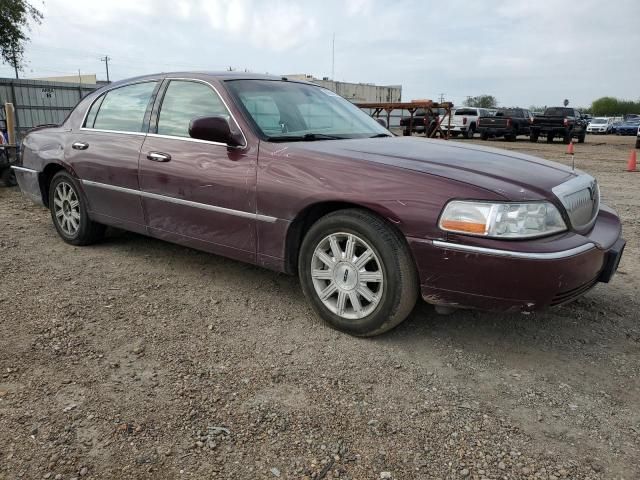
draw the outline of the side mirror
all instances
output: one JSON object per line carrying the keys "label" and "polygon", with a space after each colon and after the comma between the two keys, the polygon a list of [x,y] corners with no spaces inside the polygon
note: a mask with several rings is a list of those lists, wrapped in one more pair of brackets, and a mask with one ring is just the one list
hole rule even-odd
{"label": "side mirror", "polygon": [[230,147],[238,147],[243,145],[243,139],[241,134],[232,132],[227,116],[217,115],[216,116],[202,117],[192,119],[189,126],[189,134],[191,138],[214,142],[223,143]]}
{"label": "side mirror", "polygon": [[375,119],[379,124],[385,128],[389,128],[388,127],[387,121],[383,118],[378,117],[378,118]]}

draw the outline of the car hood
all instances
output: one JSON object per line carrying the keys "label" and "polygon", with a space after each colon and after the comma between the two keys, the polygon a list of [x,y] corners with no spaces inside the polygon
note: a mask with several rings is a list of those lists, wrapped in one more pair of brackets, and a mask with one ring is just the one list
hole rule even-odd
{"label": "car hood", "polygon": [[290,154],[296,151],[301,155],[310,154],[330,155],[352,160],[377,163],[442,177],[477,186],[514,201],[548,199],[552,194],[552,188],[582,173],[560,164],[532,156],[511,151],[437,139],[430,139],[410,137],[377,138],[287,143]]}

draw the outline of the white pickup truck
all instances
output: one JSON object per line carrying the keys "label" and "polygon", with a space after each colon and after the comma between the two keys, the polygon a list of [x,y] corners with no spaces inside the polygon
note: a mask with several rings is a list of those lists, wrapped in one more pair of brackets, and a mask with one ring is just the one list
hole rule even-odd
{"label": "white pickup truck", "polygon": [[[484,116],[491,116],[493,111],[485,108],[466,107],[462,107],[454,110],[452,113],[450,129],[448,131],[451,136],[456,137],[461,134],[467,138],[473,138],[476,131],[478,118]],[[447,131],[449,122],[445,120],[442,124],[442,128]]]}

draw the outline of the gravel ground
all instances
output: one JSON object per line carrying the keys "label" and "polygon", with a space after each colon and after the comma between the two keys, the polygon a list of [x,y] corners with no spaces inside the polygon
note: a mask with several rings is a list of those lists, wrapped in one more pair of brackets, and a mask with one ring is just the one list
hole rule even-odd
{"label": "gravel ground", "polygon": [[[622,214],[628,246],[618,274],[610,285],[600,285],[574,304],[534,315],[498,315],[469,311],[438,317],[430,306],[420,303],[407,321],[392,332],[373,339],[356,339],[329,329],[313,316],[294,278],[129,233],[111,232],[107,240],[93,247],[76,248],[59,241],[46,210],[31,204],[17,190],[0,187],[0,479],[144,478],[307,479],[455,479],[640,479],[640,329],[639,324],[640,174],[623,173],[633,138],[589,137],[586,144],[576,146],[576,165],[600,178],[604,198]],[[489,141],[491,145],[519,150],[568,163],[564,145],[520,142]]]}

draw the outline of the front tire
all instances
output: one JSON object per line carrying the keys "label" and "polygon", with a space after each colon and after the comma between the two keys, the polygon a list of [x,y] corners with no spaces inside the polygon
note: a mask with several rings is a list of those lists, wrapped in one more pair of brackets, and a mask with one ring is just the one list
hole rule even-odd
{"label": "front tire", "polygon": [[86,202],[79,187],[77,180],[66,171],[59,171],[51,180],[49,191],[49,206],[54,225],[61,238],[69,244],[80,246],[94,243],[104,236],[105,226],[91,220],[88,215]]}
{"label": "front tire", "polygon": [[414,306],[418,295],[418,277],[404,238],[383,220],[365,210],[349,209],[331,213],[317,221],[306,234],[301,246],[298,264],[298,271],[303,291],[315,312],[333,328],[357,336],[374,336],[389,330],[401,323],[408,315]]}

